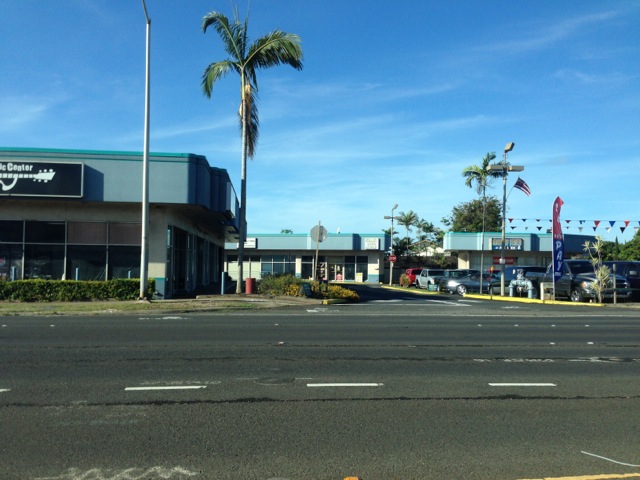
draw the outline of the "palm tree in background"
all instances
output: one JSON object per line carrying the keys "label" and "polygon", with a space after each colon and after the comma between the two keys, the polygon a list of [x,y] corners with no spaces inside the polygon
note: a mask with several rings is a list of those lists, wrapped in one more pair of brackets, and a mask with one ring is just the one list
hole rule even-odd
{"label": "palm tree in background", "polygon": [[236,293],[242,293],[244,246],[246,235],[246,159],[254,156],[258,138],[259,120],[256,102],[258,93],[257,70],[284,64],[288,64],[298,70],[302,69],[303,54],[300,39],[297,35],[275,30],[251,43],[248,37],[248,15],[242,23],[235,8],[233,23],[222,13],[214,11],[204,16],[202,23],[202,29],[205,34],[209,27],[213,27],[222,40],[228,59],[212,63],[206,67],[202,76],[202,88],[207,97],[211,97],[214,83],[230,72],[236,72],[240,78],[240,107],[238,112],[241,132],[241,189],[238,260],[238,280]]}
{"label": "palm tree in background", "polygon": [[[424,219],[419,219],[421,220],[416,221],[415,226],[418,229],[419,235],[418,241],[422,244],[424,244],[424,249],[426,255],[428,251],[428,246],[430,242],[430,234],[435,234],[435,228],[433,224]],[[419,245],[418,251],[420,254],[421,250]]]}
{"label": "palm tree in background", "polygon": [[405,226],[407,234],[406,237],[406,254],[408,254],[410,247],[410,237],[409,239],[410,232],[410,228],[416,224],[419,219],[418,214],[410,210],[407,213],[399,212],[397,221],[399,225]]}
{"label": "palm tree in background", "polygon": [[465,185],[473,189],[475,184],[476,192],[484,198],[486,195],[486,190],[491,180],[502,177],[502,171],[493,171],[488,168],[496,158],[495,152],[491,152],[486,154],[482,161],[481,165],[472,165],[465,168],[462,172],[463,177],[465,177]]}
{"label": "palm tree in background", "polygon": [[[480,269],[483,273],[484,265],[484,237],[485,227],[486,205],[486,190],[492,180],[502,177],[503,172],[488,169],[496,157],[495,152],[490,152],[485,155],[480,165],[472,165],[464,169],[462,172],[463,177],[465,177],[465,184],[470,188],[475,188],[477,193],[482,197],[482,225],[481,240],[482,244],[481,251],[481,262]],[[482,293],[482,281],[480,287],[480,293]]]}

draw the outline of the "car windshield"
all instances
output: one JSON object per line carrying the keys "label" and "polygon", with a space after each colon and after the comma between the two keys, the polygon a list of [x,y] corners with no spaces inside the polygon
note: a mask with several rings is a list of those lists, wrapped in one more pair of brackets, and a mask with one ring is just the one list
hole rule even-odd
{"label": "car windshield", "polygon": [[593,265],[589,262],[576,262],[570,264],[571,272],[575,274],[588,273],[594,273],[594,269]]}

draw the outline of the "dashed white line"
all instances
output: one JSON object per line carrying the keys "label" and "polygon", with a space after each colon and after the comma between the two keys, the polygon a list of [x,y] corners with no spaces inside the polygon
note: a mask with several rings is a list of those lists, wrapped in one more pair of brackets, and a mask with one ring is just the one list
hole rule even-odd
{"label": "dashed white line", "polygon": [[208,387],[205,385],[191,385],[189,386],[157,386],[135,387],[126,387],[124,391],[150,391],[171,390],[185,390],[204,389]]}
{"label": "dashed white line", "polygon": [[555,387],[558,385],[551,383],[489,383],[489,386],[496,387]]}
{"label": "dashed white line", "polygon": [[379,383],[308,383],[306,387],[315,388],[319,388],[340,387],[380,387],[385,384]]}
{"label": "dashed white line", "polygon": [[10,389],[0,389],[0,393],[8,392],[12,390]]}
{"label": "dashed white line", "polygon": [[602,456],[591,453],[585,451],[581,451],[581,453],[587,455],[607,461],[620,465],[632,467],[640,467],[640,465],[625,463],[618,461]]}

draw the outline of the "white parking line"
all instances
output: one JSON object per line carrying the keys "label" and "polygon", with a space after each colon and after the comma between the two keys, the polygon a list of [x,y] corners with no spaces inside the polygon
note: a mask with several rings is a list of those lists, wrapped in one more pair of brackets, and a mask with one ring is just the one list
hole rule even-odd
{"label": "white parking line", "polygon": [[380,387],[385,384],[379,383],[308,383],[306,387],[315,388],[341,387]]}
{"label": "white parking line", "polygon": [[148,391],[169,390],[183,390],[204,389],[208,387],[205,385],[192,385],[190,386],[166,386],[134,387],[126,387],[124,391]]}
{"label": "white parking line", "polygon": [[489,383],[489,386],[496,387],[556,387],[557,385],[553,383]]}

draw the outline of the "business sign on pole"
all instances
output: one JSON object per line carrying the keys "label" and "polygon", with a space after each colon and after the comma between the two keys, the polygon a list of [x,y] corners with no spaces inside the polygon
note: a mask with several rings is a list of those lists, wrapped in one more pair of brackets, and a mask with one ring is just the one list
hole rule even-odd
{"label": "business sign on pole", "polygon": [[0,196],[35,196],[58,197],[72,197],[81,198],[83,194],[84,164],[71,162],[33,162],[21,160],[13,160],[9,161],[0,161]]}
{"label": "business sign on pole", "polygon": [[563,202],[561,198],[557,197],[554,202],[553,206],[552,223],[553,258],[553,262],[554,284],[562,275],[562,270],[564,251],[564,243],[561,224],[560,221],[560,213]]}

